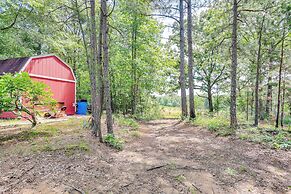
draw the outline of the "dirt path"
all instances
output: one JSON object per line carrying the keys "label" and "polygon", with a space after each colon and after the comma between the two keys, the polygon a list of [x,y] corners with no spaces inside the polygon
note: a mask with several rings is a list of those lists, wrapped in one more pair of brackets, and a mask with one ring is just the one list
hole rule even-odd
{"label": "dirt path", "polygon": [[260,193],[264,194],[271,193],[288,193],[288,188],[290,184],[290,152],[282,151],[277,151],[236,139],[217,137],[206,130],[181,123],[176,120],[159,120],[140,124],[141,137],[132,139],[127,142],[124,151],[116,152],[103,145],[97,144],[93,138],[87,133],[76,136],[70,136],[65,138],[85,138],[92,145],[90,153],[78,152],[70,156],[61,151],[47,152],[26,156],[13,156],[0,158],[0,192],[9,193],[116,193],[207,193]]}

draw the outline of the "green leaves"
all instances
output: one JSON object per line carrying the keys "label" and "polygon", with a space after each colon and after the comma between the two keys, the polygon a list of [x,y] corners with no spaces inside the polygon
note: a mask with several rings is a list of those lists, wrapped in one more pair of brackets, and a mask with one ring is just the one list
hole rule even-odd
{"label": "green leaves", "polygon": [[48,105],[53,106],[56,102],[52,98],[51,92],[49,90],[46,85],[40,82],[36,82],[31,79],[27,73],[18,73],[14,75],[10,74],[6,74],[0,77],[0,111],[24,111],[24,107],[32,113],[36,113],[36,105]]}

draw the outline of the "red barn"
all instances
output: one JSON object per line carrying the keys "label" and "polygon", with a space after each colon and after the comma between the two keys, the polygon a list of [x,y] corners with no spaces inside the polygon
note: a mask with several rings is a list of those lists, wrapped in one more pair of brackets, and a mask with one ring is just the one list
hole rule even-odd
{"label": "red barn", "polygon": [[[16,58],[4,60],[0,60],[0,75],[7,73],[27,72],[32,79],[36,81],[42,82],[49,86],[53,94],[53,98],[58,102],[59,107],[63,106],[67,106],[66,113],[67,115],[71,115],[75,114],[76,92],[76,79],[72,70],[70,66],[63,61],[58,57],[54,55],[48,55],[44,56],[26,57],[20,58]],[[11,113],[3,113],[0,118],[11,118],[16,117]]]}

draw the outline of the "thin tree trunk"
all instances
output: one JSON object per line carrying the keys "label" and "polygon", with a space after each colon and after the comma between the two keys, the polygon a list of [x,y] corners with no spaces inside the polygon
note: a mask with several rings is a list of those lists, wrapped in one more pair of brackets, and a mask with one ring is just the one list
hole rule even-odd
{"label": "thin tree trunk", "polygon": [[281,127],[283,127],[284,123],[284,112],[285,98],[285,90],[286,90],[285,86],[286,88],[285,83],[285,78],[283,81],[283,91],[282,98],[281,113],[281,120],[280,124],[281,122]]}
{"label": "thin tree trunk", "polygon": [[132,19],[133,23],[132,21],[131,39],[131,82],[131,99],[130,103],[131,109],[131,113],[133,116],[136,112],[137,102],[137,74],[137,66],[136,62],[137,54],[137,47],[136,49],[137,41],[137,19],[135,13],[134,14]]}
{"label": "thin tree trunk", "polygon": [[258,126],[259,114],[260,114],[259,99],[259,86],[260,78],[261,54],[261,44],[262,34],[264,22],[265,16],[263,18],[259,32],[258,47],[257,61],[256,68],[256,76],[255,93],[255,111],[254,126]]}
{"label": "thin tree trunk", "polygon": [[[271,77],[272,73],[271,74],[272,66],[272,57],[270,57],[269,65],[268,69],[268,73],[267,88],[266,106],[266,115],[268,119],[270,119],[270,115],[272,98],[272,84],[271,86],[272,79],[272,75]],[[268,53],[271,55],[271,52]]]}
{"label": "thin tree trunk", "polygon": [[246,119],[248,122],[249,118],[249,91],[247,90],[246,104]]}
{"label": "thin tree trunk", "polygon": [[[101,98],[100,93],[97,94],[100,90],[101,83],[97,83],[96,76],[96,71],[97,73],[98,78],[100,73],[100,72],[96,70],[97,60],[97,49],[96,28],[96,21],[95,16],[96,18],[95,7],[95,0],[90,0],[90,4],[91,8],[90,7],[91,25],[91,34],[90,38],[91,46],[91,54],[92,60],[91,58],[89,68],[91,87],[91,98],[92,118],[92,128],[94,132],[94,134],[99,136],[99,141],[102,142],[101,123],[100,117],[101,111],[100,96]],[[98,67],[97,70],[99,69]]]}
{"label": "thin tree trunk", "polygon": [[217,107],[216,110],[218,116],[220,104],[219,101],[219,89],[217,84],[217,91],[216,104]]}
{"label": "thin tree trunk", "polygon": [[251,105],[250,109],[251,107],[251,116],[253,116],[254,112],[253,108],[255,107],[253,107],[254,103],[254,93],[252,89],[251,96],[251,102],[250,107]]}
{"label": "thin tree trunk", "polygon": [[101,7],[103,15],[102,29],[103,41],[103,54],[104,64],[103,71],[105,96],[106,112],[107,132],[111,134],[113,134],[113,121],[112,117],[111,100],[110,84],[109,75],[109,61],[108,42],[108,30],[107,17],[108,19],[107,10],[107,0],[101,0]]}
{"label": "thin tree trunk", "polygon": [[[282,71],[283,64],[284,52],[284,44],[285,38],[283,38],[281,47],[281,55],[280,60],[279,73],[278,90],[278,100],[277,107],[276,122],[275,127],[277,128],[279,127],[279,123],[280,109],[280,105],[281,91],[281,87]],[[283,32],[283,37],[285,36],[285,28]]]}
{"label": "thin tree trunk", "polygon": [[193,57],[192,38],[192,3],[191,1],[193,0],[188,0],[187,17],[187,22],[188,48],[188,70],[189,88],[189,106],[190,118],[194,118],[196,117],[195,113],[194,100],[194,87],[193,68]]}
{"label": "thin tree trunk", "polygon": [[231,85],[230,104],[230,127],[234,129],[236,129],[238,124],[237,122],[236,103],[236,98],[237,78],[237,21],[238,11],[237,13],[238,5],[237,0],[233,0],[233,15],[232,34],[232,55],[231,74]]}
{"label": "thin tree trunk", "polygon": [[132,65],[131,71],[132,69],[131,75],[132,73],[132,81],[131,92],[132,96],[131,103],[131,113],[133,116],[136,112],[137,102],[137,67],[136,62],[137,54],[137,50],[136,46],[137,42],[137,31],[136,16],[134,16],[134,20],[132,25],[132,43],[131,47],[132,61],[131,67]]}
{"label": "thin tree trunk", "polygon": [[187,106],[186,89],[185,78],[185,74],[184,53],[185,40],[184,33],[184,13],[183,4],[183,0],[180,0],[179,6],[180,20],[180,78],[179,82],[181,90],[181,102],[182,114],[182,118],[187,117]]}

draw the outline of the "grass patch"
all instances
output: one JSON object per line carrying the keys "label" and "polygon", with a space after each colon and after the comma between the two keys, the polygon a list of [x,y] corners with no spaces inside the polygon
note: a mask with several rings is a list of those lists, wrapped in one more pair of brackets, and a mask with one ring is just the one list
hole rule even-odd
{"label": "grass patch", "polygon": [[139,131],[130,131],[130,135],[133,137],[138,138],[140,138],[141,134]]}
{"label": "grass patch", "polygon": [[204,117],[199,117],[193,121],[192,120],[193,124],[205,127],[209,129],[210,131],[214,131],[215,132],[223,128],[225,128],[229,126],[229,121],[224,117],[219,116],[215,117],[202,116]]}
{"label": "grass patch", "polygon": [[139,124],[138,123],[135,119],[127,117],[125,117],[121,115],[118,115],[114,118],[116,118],[118,124],[122,126],[129,127],[134,130],[137,130],[139,128]]}
{"label": "grass patch", "polygon": [[227,170],[226,168],[224,172],[229,175],[231,176],[235,176],[237,173],[237,171],[235,169],[231,168],[227,168]]}
{"label": "grass patch", "polygon": [[86,142],[82,141],[74,143],[59,145],[56,143],[55,142],[53,143],[48,140],[45,139],[45,142],[40,142],[36,143],[34,142],[31,144],[32,146],[31,150],[34,152],[47,152],[60,151],[64,150],[66,155],[70,156],[71,155],[72,155],[77,151],[85,152],[89,151],[89,146]]}
{"label": "grass patch", "polygon": [[124,146],[124,141],[120,138],[118,138],[111,134],[107,134],[104,138],[104,142],[111,147],[112,147],[118,150],[122,150]]}
{"label": "grass patch", "polygon": [[1,136],[0,139],[0,144],[9,141],[28,141],[38,137],[46,137],[53,136],[51,135],[53,134],[48,131],[39,131],[35,129],[31,130],[26,130],[16,134],[13,134],[5,136]]}
{"label": "grass patch", "polygon": [[174,107],[162,106],[160,111],[161,113],[161,118],[168,119],[180,119],[181,117],[181,108],[179,107]]}
{"label": "grass patch", "polygon": [[89,145],[86,143],[82,141],[77,144],[70,144],[65,147],[65,153],[68,155],[74,155],[72,154],[76,151],[88,152],[89,150]]}
{"label": "grass patch", "polygon": [[183,175],[179,175],[175,177],[175,180],[181,183],[186,180],[186,177]]}
{"label": "grass patch", "polygon": [[291,131],[288,129],[274,128],[270,125],[263,125],[262,124],[263,128],[259,127],[258,128],[247,124],[240,126],[236,131],[229,128],[229,122],[228,117],[222,116],[217,116],[213,117],[204,115],[192,121],[191,120],[192,124],[201,126],[206,128],[215,133],[219,136],[223,136],[236,135],[239,139],[244,140],[250,141],[252,142],[265,144],[273,148],[278,149],[283,149],[287,150],[291,149],[291,135],[290,137]]}
{"label": "grass patch", "polygon": [[216,133],[219,136],[227,136],[232,135],[234,134],[234,130],[230,128],[229,127],[229,121],[225,118],[227,117],[219,116],[214,117],[208,116],[201,116],[194,120],[190,121],[192,124],[204,127],[211,131]]}

